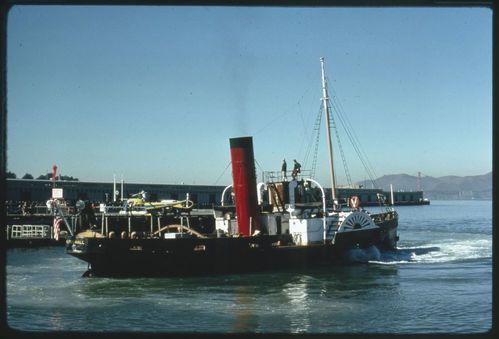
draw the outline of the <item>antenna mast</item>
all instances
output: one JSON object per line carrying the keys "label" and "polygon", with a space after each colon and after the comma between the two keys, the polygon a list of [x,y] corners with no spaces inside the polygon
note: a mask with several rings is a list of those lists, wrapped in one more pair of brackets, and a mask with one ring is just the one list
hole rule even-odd
{"label": "antenna mast", "polygon": [[321,65],[322,83],[323,95],[322,99],[325,113],[327,138],[329,155],[330,174],[333,205],[333,210],[336,206],[336,183],[334,171],[333,160],[333,151],[331,139],[330,122],[330,115],[328,101],[329,99],[327,91],[327,86],[325,77],[324,62],[324,57],[320,58]]}

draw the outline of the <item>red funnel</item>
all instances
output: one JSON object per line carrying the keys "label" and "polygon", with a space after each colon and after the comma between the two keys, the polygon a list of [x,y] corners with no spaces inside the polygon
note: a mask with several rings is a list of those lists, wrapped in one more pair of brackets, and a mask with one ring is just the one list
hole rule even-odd
{"label": "red funnel", "polygon": [[256,177],[254,161],[254,154],[253,150],[252,137],[231,138],[230,141],[233,182],[233,188],[235,196],[238,230],[241,235],[248,236],[256,230],[260,230],[260,224],[257,200]]}

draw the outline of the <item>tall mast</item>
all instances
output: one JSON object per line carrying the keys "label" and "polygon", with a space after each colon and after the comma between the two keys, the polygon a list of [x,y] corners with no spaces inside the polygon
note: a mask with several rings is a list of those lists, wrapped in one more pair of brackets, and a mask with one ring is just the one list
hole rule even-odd
{"label": "tall mast", "polygon": [[324,57],[321,57],[320,60],[321,64],[322,82],[323,96],[322,98],[324,109],[326,121],[326,125],[327,139],[329,155],[330,174],[333,205],[333,208],[336,207],[336,183],[334,171],[333,160],[333,151],[331,139],[330,122],[330,115],[328,101],[329,99],[327,90],[327,86],[325,77],[324,62]]}

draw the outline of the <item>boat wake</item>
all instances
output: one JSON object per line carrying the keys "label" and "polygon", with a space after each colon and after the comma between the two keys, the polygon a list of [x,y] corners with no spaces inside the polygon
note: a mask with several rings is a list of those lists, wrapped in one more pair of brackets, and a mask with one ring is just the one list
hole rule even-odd
{"label": "boat wake", "polygon": [[407,263],[418,262],[422,257],[430,255],[430,257],[432,252],[437,252],[441,250],[441,248],[437,246],[433,246],[429,247],[424,247],[404,248],[400,248],[395,251],[385,252],[381,253],[379,260],[371,260],[370,263],[385,264],[394,264]]}
{"label": "boat wake", "polygon": [[370,263],[383,264],[425,263],[439,263],[461,261],[483,259],[487,259],[492,257],[492,246],[491,239],[484,239],[478,240],[465,240],[444,242],[435,246],[431,245],[410,247],[399,247],[396,251],[380,253],[379,259],[368,260]]}

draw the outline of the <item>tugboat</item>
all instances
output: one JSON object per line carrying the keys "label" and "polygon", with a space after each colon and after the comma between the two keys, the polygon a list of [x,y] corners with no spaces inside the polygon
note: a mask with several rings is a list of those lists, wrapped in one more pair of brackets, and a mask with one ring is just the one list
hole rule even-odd
{"label": "tugboat", "polygon": [[[139,200],[134,204],[141,207],[144,213],[134,213],[133,208],[117,213],[108,213],[103,209],[100,230],[85,230],[68,239],[66,243],[67,253],[89,263],[85,276],[178,276],[256,272],[289,269],[305,269],[342,261],[346,253],[353,249],[375,247],[381,250],[396,250],[398,215],[391,207],[374,215],[360,208],[358,197],[351,197],[346,206],[337,201],[330,132],[327,127],[332,193],[332,203],[327,206],[325,191],[319,183],[311,178],[300,178],[294,174],[292,180],[271,180],[257,185],[256,178],[252,137],[230,138],[233,185],[227,187],[222,194],[222,204],[213,208],[214,230],[205,233],[190,223],[192,203],[188,200],[155,205],[142,204]],[[323,97],[327,126],[330,119],[327,90],[324,73],[324,61],[321,57]],[[234,204],[224,205],[224,199],[230,187],[233,192]]]}

